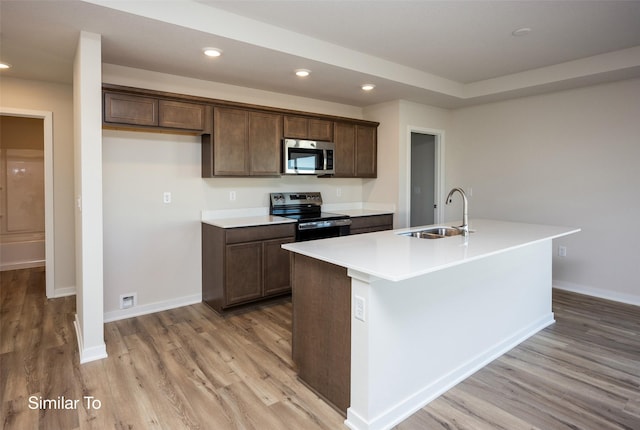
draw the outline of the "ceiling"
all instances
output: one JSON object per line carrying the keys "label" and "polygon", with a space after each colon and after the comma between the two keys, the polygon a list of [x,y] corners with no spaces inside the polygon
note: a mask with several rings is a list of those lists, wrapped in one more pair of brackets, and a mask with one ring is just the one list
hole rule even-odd
{"label": "ceiling", "polygon": [[[224,1],[202,0],[151,1],[102,0],[78,1],[0,1],[0,60],[13,65],[0,75],[56,82],[71,82],[73,61],[79,30],[102,34],[102,62],[359,106],[399,99],[450,108],[618,80],[640,77],[640,1],[312,1]],[[202,47],[213,46],[224,50],[222,57],[213,60],[202,55]],[[292,73],[298,68],[311,69],[311,75],[303,80]],[[525,26],[532,30],[526,36],[512,36],[512,32]],[[377,85],[372,92],[364,92],[359,87],[366,82]]]}

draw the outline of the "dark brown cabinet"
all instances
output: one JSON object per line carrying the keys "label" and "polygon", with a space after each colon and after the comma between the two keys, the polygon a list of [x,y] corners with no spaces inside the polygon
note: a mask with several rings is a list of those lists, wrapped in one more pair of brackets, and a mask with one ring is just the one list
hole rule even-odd
{"label": "dark brown cabinet", "polygon": [[328,141],[333,141],[333,122],[329,120],[297,116],[284,116],[284,137],[289,138]]}
{"label": "dark brown cabinet", "polygon": [[217,311],[221,312],[232,307],[283,294],[290,293],[290,275],[289,252],[282,249],[280,245],[295,241],[295,224],[284,224],[230,228],[224,228],[202,223],[202,291],[203,301]]}
{"label": "dark brown cabinet", "polygon": [[336,142],[336,177],[352,177],[372,178],[377,176],[377,122],[297,111],[152,90],[104,84],[103,89],[103,128],[201,135],[202,177],[222,177],[277,176],[281,175],[282,153],[282,138],[288,138]]}
{"label": "dark brown cabinet", "polygon": [[282,116],[277,114],[222,107],[214,107],[213,136],[203,136],[202,160],[203,166],[202,172],[204,177],[217,176],[276,176],[280,174],[281,166],[280,144],[282,133]]}
{"label": "dark brown cabinet", "polygon": [[200,104],[166,100],[159,100],[159,110],[158,125],[161,127],[200,131],[205,131],[208,111],[210,114],[210,107]]}
{"label": "dark brown cabinet", "polygon": [[351,220],[350,234],[359,234],[393,229],[393,214],[382,214],[380,215],[372,215],[356,217],[352,217]]}
{"label": "dark brown cabinet", "polygon": [[345,268],[298,254],[292,253],[292,304],[293,311],[292,320],[292,358],[296,365],[299,378],[345,415],[350,404],[351,346],[351,280]]}
{"label": "dark brown cabinet", "polygon": [[104,125],[109,126],[131,126],[151,131],[175,130],[189,132],[207,132],[207,117],[211,111],[211,107],[204,104],[162,99],[151,97],[113,92],[104,92]]}
{"label": "dark brown cabinet", "polygon": [[339,122],[334,123],[334,139],[336,147],[336,171],[335,176],[340,177],[377,177],[377,128],[373,126]]}

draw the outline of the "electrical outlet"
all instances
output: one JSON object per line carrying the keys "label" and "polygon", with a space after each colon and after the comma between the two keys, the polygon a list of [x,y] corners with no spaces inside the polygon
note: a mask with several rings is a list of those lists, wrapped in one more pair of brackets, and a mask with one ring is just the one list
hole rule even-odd
{"label": "electrical outlet", "polygon": [[120,309],[127,309],[133,307],[137,305],[137,293],[128,293],[130,294],[126,294],[120,295]]}
{"label": "electrical outlet", "polygon": [[171,203],[172,199],[172,197],[171,192],[164,192],[163,195],[163,202],[166,204]]}
{"label": "electrical outlet", "polygon": [[366,317],[365,300],[363,297],[359,296],[355,296],[354,299],[354,315],[356,319],[363,321],[365,321]]}
{"label": "electrical outlet", "polygon": [[231,201],[235,201],[236,199],[236,191],[230,191],[229,194],[229,200]]}
{"label": "electrical outlet", "polygon": [[339,186],[336,190],[336,193],[337,197],[341,197],[342,193],[342,191],[340,187]]}
{"label": "electrical outlet", "polygon": [[562,245],[558,247],[558,256],[561,257],[566,257],[567,255],[567,247]]}

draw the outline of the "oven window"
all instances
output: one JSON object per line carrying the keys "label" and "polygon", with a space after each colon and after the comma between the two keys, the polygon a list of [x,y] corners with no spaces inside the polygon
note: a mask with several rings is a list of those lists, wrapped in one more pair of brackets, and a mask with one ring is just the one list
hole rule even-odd
{"label": "oven window", "polygon": [[288,148],[288,161],[287,169],[294,169],[300,171],[308,171],[323,170],[323,150],[311,149]]}

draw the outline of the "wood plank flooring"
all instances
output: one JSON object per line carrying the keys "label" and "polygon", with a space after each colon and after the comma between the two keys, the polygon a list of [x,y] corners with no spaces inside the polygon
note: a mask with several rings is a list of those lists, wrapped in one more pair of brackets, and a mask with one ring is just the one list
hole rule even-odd
{"label": "wood plank flooring", "polygon": [[[274,429],[343,429],[343,417],[297,381],[291,358],[291,304],[287,300],[221,318],[202,303],[104,325],[109,358],[79,366],[74,328],[75,297],[46,300],[43,269],[27,269],[0,273],[0,417],[4,429]],[[553,296],[557,323],[510,351],[397,426],[396,430],[439,429],[640,429],[640,308],[557,291]],[[80,400],[76,409],[33,409],[33,400],[62,398]],[[100,402],[100,408],[88,407],[86,397]]]}

